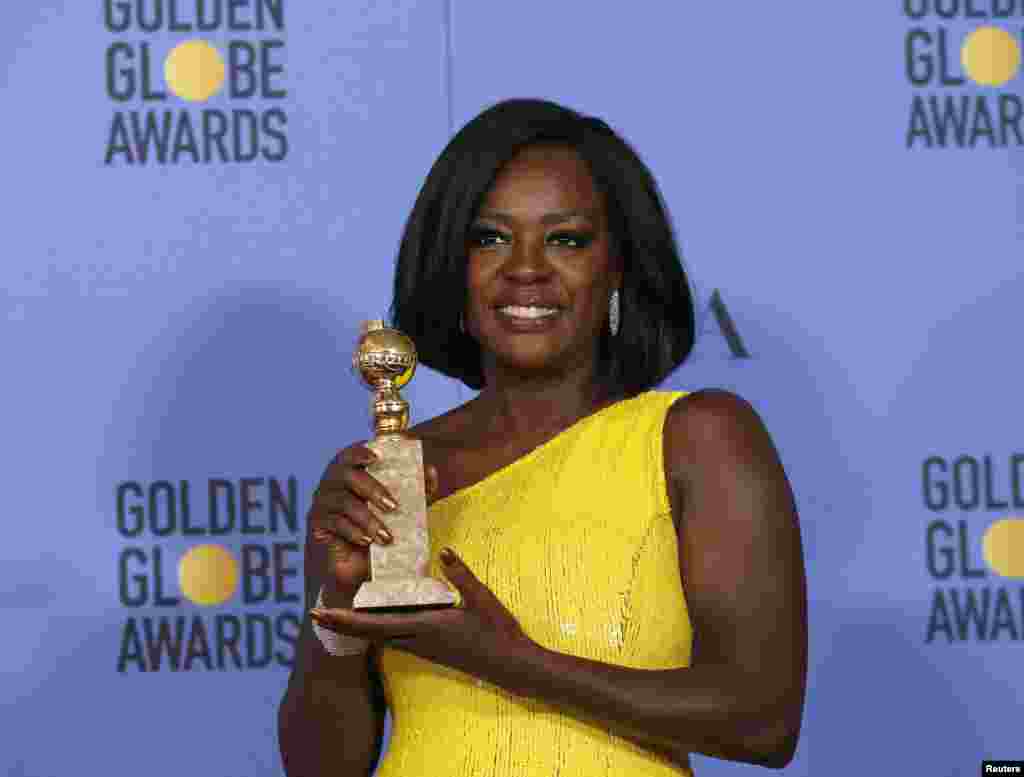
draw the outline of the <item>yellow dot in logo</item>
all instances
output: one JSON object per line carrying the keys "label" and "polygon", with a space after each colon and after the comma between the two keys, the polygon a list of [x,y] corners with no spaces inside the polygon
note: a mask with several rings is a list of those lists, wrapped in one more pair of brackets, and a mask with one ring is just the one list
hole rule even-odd
{"label": "yellow dot in logo", "polygon": [[964,70],[972,80],[981,85],[990,86],[1001,86],[1016,76],[1021,63],[1021,47],[1017,40],[1007,31],[998,27],[984,26],[976,29],[967,36],[961,50],[961,59]]}
{"label": "yellow dot in logo", "polygon": [[983,555],[990,568],[1003,577],[1024,578],[1024,518],[1008,518],[997,521],[990,526],[983,538]]}
{"label": "yellow dot in logo", "polygon": [[197,604],[207,606],[221,604],[233,596],[237,588],[239,575],[237,562],[229,551],[218,545],[199,545],[188,550],[179,561],[178,569],[180,590],[190,600]]}
{"label": "yellow dot in logo", "polygon": [[223,85],[226,73],[226,67],[218,50],[206,41],[197,39],[181,43],[172,50],[167,57],[164,69],[165,79],[170,89],[181,98],[190,101],[205,101],[218,92]]}

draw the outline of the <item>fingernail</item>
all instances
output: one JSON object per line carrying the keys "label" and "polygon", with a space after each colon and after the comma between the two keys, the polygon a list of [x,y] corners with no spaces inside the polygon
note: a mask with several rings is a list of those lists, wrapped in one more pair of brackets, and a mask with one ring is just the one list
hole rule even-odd
{"label": "fingernail", "polygon": [[395,510],[398,508],[398,504],[395,500],[388,496],[384,496],[381,500],[384,505],[390,510]]}
{"label": "fingernail", "polygon": [[454,553],[451,549],[446,547],[441,550],[440,555],[441,560],[446,564],[450,564],[455,563],[456,557]]}
{"label": "fingernail", "polygon": [[388,530],[382,527],[377,532],[378,537],[385,543],[390,543],[393,541],[393,537]]}
{"label": "fingernail", "polygon": [[366,546],[372,545],[374,541],[373,538],[367,535],[361,536],[361,542]]}
{"label": "fingernail", "polygon": [[323,619],[325,616],[325,611],[319,608],[313,608],[309,611],[312,618],[318,618]]}

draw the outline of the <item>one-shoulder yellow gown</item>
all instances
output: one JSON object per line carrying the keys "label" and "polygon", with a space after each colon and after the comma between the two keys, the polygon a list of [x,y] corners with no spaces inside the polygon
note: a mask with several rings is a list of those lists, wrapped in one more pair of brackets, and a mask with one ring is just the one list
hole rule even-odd
{"label": "one-shoulder yellow gown", "polygon": [[[682,393],[650,391],[603,408],[487,478],[434,503],[429,510],[432,576],[445,579],[437,553],[450,545],[516,617],[527,635],[548,649],[632,668],[663,669],[690,665],[692,633],[681,581],[677,542],[664,477],[662,433],[666,411]],[[382,649],[379,662],[392,719],[391,739],[377,772],[378,777],[673,777],[692,774],[604,728],[572,717],[543,702],[519,698],[489,683],[397,650]]]}

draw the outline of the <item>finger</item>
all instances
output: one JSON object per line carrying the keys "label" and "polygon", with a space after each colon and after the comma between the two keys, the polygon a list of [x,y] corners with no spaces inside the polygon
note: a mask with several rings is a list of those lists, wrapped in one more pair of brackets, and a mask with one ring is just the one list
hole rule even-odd
{"label": "finger", "polygon": [[354,469],[348,469],[343,476],[344,481],[349,490],[367,502],[371,502],[383,512],[392,512],[398,508],[397,501],[387,488],[370,474],[362,470]]}
{"label": "finger", "polygon": [[350,625],[334,620],[330,620],[328,616],[317,610],[310,610],[310,617],[320,627],[342,636],[348,636],[370,640],[383,646],[395,648],[406,647],[410,641],[419,635],[415,633],[401,633],[385,636],[375,636],[355,630]]}
{"label": "finger", "polygon": [[310,619],[319,626],[335,633],[351,636],[356,636],[342,630],[346,627],[336,619],[329,617],[326,613],[330,611],[320,608],[314,608],[309,611]]}
{"label": "finger", "polygon": [[425,469],[426,493],[427,498],[430,499],[437,493],[439,486],[439,477],[437,468],[432,465],[428,465]]}
{"label": "finger", "polygon": [[352,467],[364,467],[377,461],[379,457],[373,450],[366,446],[364,442],[358,442],[340,451],[335,458],[338,463]]}
{"label": "finger", "polygon": [[374,539],[364,528],[353,521],[346,514],[327,514],[318,521],[312,532],[313,539],[319,543],[329,545],[339,540],[365,549],[373,543]]}
{"label": "finger", "polygon": [[314,500],[319,499],[338,491],[353,490],[368,499],[373,498],[376,492],[383,509],[389,509],[382,497],[391,496],[381,484],[365,473],[365,467],[377,461],[378,457],[376,453],[364,445],[356,444],[341,451],[332,459],[325,472],[318,487],[314,492]]}
{"label": "finger", "polygon": [[393,536],[389,528],[375,510],[364,501],[351,493],[347,493],[342,497],[343,513],[347,518],[362,528],[366,535],[385,544],[393,543]]}
{"label": "finger", "polygon": [[427,613],[391,614],[365,613],[349,609],[313,608],[310,612],[311,617],[319,624],[338,632],[367,639],[384,640],[413,638],[435,625],[442,612]]}
{"label": "finger", "polygon": [[357,443],[337,452],[328,464],[314,493],[314,499],[333,490],[346,489],[345,473],[354,469],[361,469],[377,460],[376,454],[362,443]]}
{"label": "finger", "polygon": [[329,531],[359,544],[368,545],[376,540],[386,544],[394,540],[391,533],[381,520],[377,517],[367,504],[350,492],[332,495],[317,512],[314,526]]}
{"label": "finger", "polygon": [[318,517],[322,514],[345,515],[354,523],[369,531],[372,527],[372,522],[375,518],[366,501],[347,489],[339,491],[333,491],[322,495],[315,509]]}
{"label": "finger", "polygon": [[452,549],[445,547],[440,554],[440,558],[444,566],[445,575],[461,594],[463,606],[472,608],[491,605],[490,600],[496,598],[490,590],[480,582],[469,568]]}
{"label": "finger", "polygon": [[[386,544],[393,541],[393,536],[384,519],[376,512],[370,509],[365,499],[348,489],[325,490],[318,495],[315,510],[317,514],[344,515],[353,523],[359,527],[368,535]],[[327,529],[334,528],[328,522]]]}

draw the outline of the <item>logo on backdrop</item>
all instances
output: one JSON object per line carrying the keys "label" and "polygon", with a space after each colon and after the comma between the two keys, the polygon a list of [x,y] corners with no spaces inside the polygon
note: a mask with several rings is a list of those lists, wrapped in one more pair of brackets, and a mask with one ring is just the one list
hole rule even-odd
{"label": "logo on backdrop", "polygon": [[189,481],[121,482],[115,488],[117,530],[124,542],[117,556],[119,601],[125,611],[116,664],[118,672],[249,670],[292,665],[301,621],[302,594],[300,530],[297,479],[255,478],[236,480],[212,479],[199,486]]}
{"label": "logo on backdrop", "polygon": [[286,98],[285,77],[284,0],[213,0],[187,3],[176,0],[103,0],[103,16],[107,30],[115,36],[104,51],[105,91],[113,109],[106,137],[105,158],[106,165],[154,165],[280,162],[288,155],[287,115],[280,103]]}
{"label": "logo on backdrop", "polygon": [[904,40],[905,77],[914,90],[909,107],[906,137],[907,149],[950,148],[1003,148],[1024,146],[1024,105],[1020,96],[1020,72],[1024,39],[1024,0],[903,0],[903,11],[910,24]]}
{"label": "logo on backdrop", "polygon": [[743,338],[718,289],[714,289],[707,304],[698,314],[698,333],[702,335],[709,334],[713,336],[721,336],[724,340],[731,357],[737,359],[748,359],[752,357]]}
{"label": "logo on backdrop", "polygon": [[1004,642],[1024,640],[1024,452],[1005,455],[961,455],[954,457],[930,456],[922,462],[922,492],[925,507],[934,515],[925,528],[925,569],[934,582],[926,629],[925,643]]}

